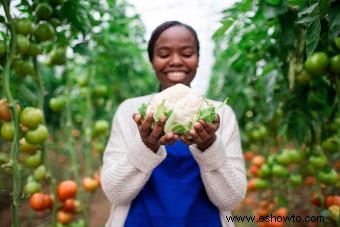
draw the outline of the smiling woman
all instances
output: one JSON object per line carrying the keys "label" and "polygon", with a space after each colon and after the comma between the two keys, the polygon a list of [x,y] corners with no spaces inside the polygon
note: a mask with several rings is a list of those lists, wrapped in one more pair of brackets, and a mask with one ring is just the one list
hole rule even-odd
{"label": "smiling woman", "polygon": [[195,75],[198,66],[199,54],[199,42],[196,34],[191,28],[176,22],[168,22],[159,27],[152,35],[148,48],[149,54],[149,58],[152,64],[154,70],[160,83],[161,91],[177,83],[182,83],[189,86]]}
{"label": "smiling woman", "polygon": [[[231,211],[245,196],[246,186],[246,177],[237,120],[233,111],[227,104],[211,100],[206,101],[213,106],[221,106],[209,122],[201,119],[194,123],[185,135],[180,132],[171,132],[163,133],[167,120],[165,116],[155,119],[150,111],[145,117],[138,113],[138,108],[144,103],[149,103],[156,94],[128,99],[121,103],[116,112],[112,124],[112,131],[104,153],[101,180],[102,189],[112,204],[111,214],[106,226],[184,226],[210,226],[214,227],[225,226],[235,226],[225,218]],[[164,92],[179,86],[191,91],[190,88],[179,84],[190,85],[196,74],[199,58],[199,43],[196,32],[189,26],[177,21],[169,21],[158,26],[151,35],[148,47],[149,58],[160,84],[160,91]],[[183,108],[198,108],[192,105],[194,100],[188,99]]]}

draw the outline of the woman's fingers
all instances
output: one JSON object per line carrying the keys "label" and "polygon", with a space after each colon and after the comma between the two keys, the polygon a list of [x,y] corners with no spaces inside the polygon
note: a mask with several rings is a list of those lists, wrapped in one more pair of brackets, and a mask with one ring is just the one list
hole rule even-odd
{"label": "woman's fingers", "polygon": [[163,136],[162,137],[160,140],[161,140],[161,144],[165,145],[168,144],[172,144],[178,139],[178,135],[177,135],[173,133],[168,133]]}
{"label": "woman's fingers", "polygon": [[152,122],[153,120],[153,113],[149,113],[146,117],[144,121],[143,120],[139,128],[140,134],[143,140],[145,138],[150,134]]}
{"label": "woman's fingers", "polygon": [[[155,142],[157,142],[160,138],[162,134],[164,125],[166,120],[165,117],[161,117],[161,118],[155,125],[155,126],[151,132],[148,137],[149,137],[150,141]],[[161,142],[160,140],[159,142]]]}
{"label": "woman's fingers", "polygon": [[192,130],[191,128],[190,134],[193,138],[193,140],[197,143],[202,143],[211,137],[200,122],[198,122],[194,124]]}
{"label": "woman's fingers", "polygon": [[190,145],[194,144],[193,138],[192,138],[190,134],[188,135],[180,135],[179,137],[181,141],[188,145]]}
{"label": "woman's fingers", "polygon": [[141,124],[142,118],[140,114],[138,113],[134,113],[132,117],[134,121],[135,121],[138,126]]}
{"label": "woman's fingers", "polygon": [[220,118],[218,114],[216,114],[215,120],[210,124],[209,124],[203,120],[202,119],[200,120],[199,121],[204,128],[207,133],[210,134],[214,134],[218,129],[220,125]]}

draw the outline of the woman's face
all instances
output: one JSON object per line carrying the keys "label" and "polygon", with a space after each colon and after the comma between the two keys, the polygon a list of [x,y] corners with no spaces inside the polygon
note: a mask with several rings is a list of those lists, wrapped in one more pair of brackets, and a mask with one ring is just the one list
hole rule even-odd
{"label": "woman's face", "polygon": [[181,83],[189,86],[195,75],[198,64],[199,54],[196,47],[194,38],[191,32],[182,26],[174,26],[163,31],[157,40],[155,46],[152,61],[152,65],[154,70],[161,85],[161,91],[176,84]]}

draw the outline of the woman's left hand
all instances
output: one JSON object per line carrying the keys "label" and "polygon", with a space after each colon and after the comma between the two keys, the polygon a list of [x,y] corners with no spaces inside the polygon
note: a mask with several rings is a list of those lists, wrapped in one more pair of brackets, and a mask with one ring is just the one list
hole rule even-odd
{"label": "woman's left hand", "polygon": [[216,138],[216,132],[218,129],[220,125],[220,119],[218,114],[216,114],[216,117],[214,121],[210,124],[201,119],[198,122],[194,123],[194,124],[189,133],[189,135],[185,136],[181,135],[180,138],[183,142],[187,144],[187,145],[196,144],[198,149],[202,151],[206,150],[209,147],[215,142]]}

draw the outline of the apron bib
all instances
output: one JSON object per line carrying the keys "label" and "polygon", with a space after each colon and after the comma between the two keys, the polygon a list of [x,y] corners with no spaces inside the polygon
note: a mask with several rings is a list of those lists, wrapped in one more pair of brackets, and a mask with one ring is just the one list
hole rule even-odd
{"label": "apron bib", "polygon": [[220,227],[221,224],[218,210],[208,198],[200,174],[199,168],[197,163],[194,159],[187,145],[179,140],[172,145],[166,145],[167,156],[163,162],[155,168],[148,181],[135,199],[132,201],[124,227]]}

